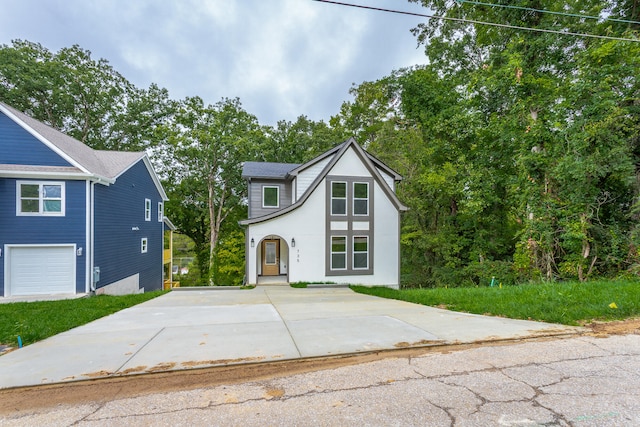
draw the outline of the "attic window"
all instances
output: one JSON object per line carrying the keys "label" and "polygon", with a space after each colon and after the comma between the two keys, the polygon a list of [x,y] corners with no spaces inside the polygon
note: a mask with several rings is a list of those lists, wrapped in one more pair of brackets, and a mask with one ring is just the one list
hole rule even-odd
{"label": "attic window", "polygon": [[64,182],[32,181],[17,181],[17,215],[32,216],[65,216],[65,187]]}
{"label": "attic window", "polygon": [[262,203],[263,208],[279,208],[279,187],[275,186],[264,186],[263,189],[263,205]]}

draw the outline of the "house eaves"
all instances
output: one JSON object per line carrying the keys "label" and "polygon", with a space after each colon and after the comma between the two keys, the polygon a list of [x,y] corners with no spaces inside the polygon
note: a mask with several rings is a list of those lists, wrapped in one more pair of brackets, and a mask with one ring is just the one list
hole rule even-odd
{"label": "house eaves", "polygon": [[15,165],[17,164],[0,164],[0,177],[5,178],[20,178],[43,179],[90,179],[92,176],[75,167],[53,166]]}
{"label": "house eaves", "polygon": [[[296,174],[310,166],[332,155],[334,156],[318,175],[314,180],[299,200],[295,203],[285,208],[267,215],[240,221],[239,225],[248,225],[263,222],[286,214],[302,206],[324,179],[346,151],[352,146],[356,153],[385,194],[398,210],[407,212],[408,208],[400,202],[395,193],[381,176],[373,162],[363,148],[358,145],[353,137],[343,143],[321,155],[315,159],[295,169],[290,175]],[[395,171],[393,176],[400,176]]]}
{"label": "house eaves", "polygon": [[[95,150],[74,138],[59,131],[5,104],[0,101],[0,111],[7,115],[10,119],[66,161],[74,168],[81,172],[82,176],[104,184],[113,184],[116,177],[145,155],[145,152],[130,153],[132,152],[101,151]],[[30,167],[26,166],[22,169],[27,173]]]}
{"label": "house eaves", "polygon": [[[10,173],[14,176],[18,175],[35,177],[40,176],[58,176],[62,178],[67,177],[71,179],[85,178],[106,185],[115,183],[116,179],[128,170],[139,161],[143,160],[150,175],[163,200],[169,200],[145,152],[134,152],[95,150],[81,142],[5,104],[0,101],[0,111],[65,160],[72,165],[64,171],[44,170],[48,167],[15,165],[17,168],[7,168],[6,173]],[[74,173],[64,174],[74,169]],[[2,174],[4,168],[0,168]]]}

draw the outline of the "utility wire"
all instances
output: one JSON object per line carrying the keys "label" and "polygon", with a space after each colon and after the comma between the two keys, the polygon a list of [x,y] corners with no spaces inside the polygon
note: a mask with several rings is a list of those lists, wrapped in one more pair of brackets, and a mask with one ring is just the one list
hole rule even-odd
{"label": "utility wire", "polygon": [[537,12],[564,16],[599,20],[617,22],[621,23],[640,24],[640,21],[627,20],[623,19],[615,18],[602,18],[598,16],[594,16],[561,12],[539,9],[518,6],[510,5],[505,5],[469,0],[454,0],[457,4],[466,3],[479,5],[486,6],[507,8],[512,9],[532,11]]}
{"label": "utility wire", "polygon": [[403,11],[355,4],[329,0],[311,0],[318,2],[337,5],[378,11],[405,15],[430,18],[431,19],[438,19],[482,25],[486,25],[534,32],[540,32],[581,37],[593,38],[609,40],[633,42],[640,42],[640,39],[636,39],[617,37],[599,35],[583,33],[536,28],[517,26],[497,23],[444,16],[423,14],[414,12]]}

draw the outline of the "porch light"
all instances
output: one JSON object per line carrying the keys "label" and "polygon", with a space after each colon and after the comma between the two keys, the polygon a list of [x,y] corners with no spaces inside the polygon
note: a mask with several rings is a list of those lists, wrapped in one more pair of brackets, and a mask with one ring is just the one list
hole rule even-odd
{"label": "porch light", "polygon": [[251,238],[250,243],[251,247],[254,247],[255,245],[255,243],[254,238]]}
{"label": "porch light", "polygon": [[295,247],[296,243],[295,245],[295,238],[292,238],[291,241],[291,246],[294,247]]}

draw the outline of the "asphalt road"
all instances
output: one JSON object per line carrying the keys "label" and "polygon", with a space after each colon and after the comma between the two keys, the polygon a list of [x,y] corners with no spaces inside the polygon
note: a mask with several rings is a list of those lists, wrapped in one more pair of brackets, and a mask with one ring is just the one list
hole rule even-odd
{"label": "asphalt road", "polygon": [[347,366],[289,375],[266,376],[258,380],[238,383],[232,382],[160,393],[151,390],[134,397],[101,396],[79,396],[75,403],[29,409],[33,396],[12,409],[1,414],[0,426],[93,426],[116,425],[139,426],[191,426],[195,425],[246,426],[389,426],[640,426],[640,335],[631,334],[606,337],[582,336],[567,338],[435,351],[418,356],[404,355]]}

